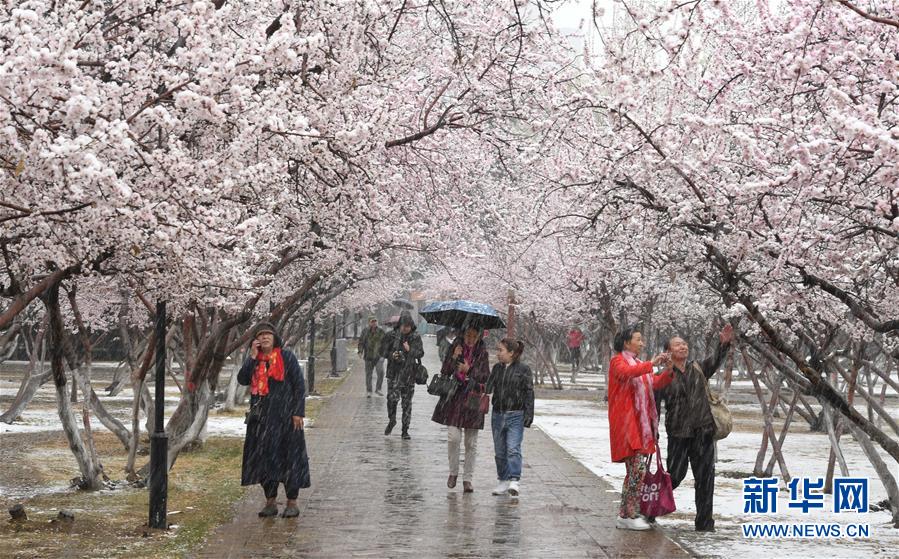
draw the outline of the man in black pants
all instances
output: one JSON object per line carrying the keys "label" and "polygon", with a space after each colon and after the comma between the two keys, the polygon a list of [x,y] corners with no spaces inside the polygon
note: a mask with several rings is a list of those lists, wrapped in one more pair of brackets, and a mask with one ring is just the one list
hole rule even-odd
{"label": "man in black pants", "polygon": [[668,441],[667,464],[673,487],[677,488],[685,477],[689,461],[694,478],[696,511],[695,526],[696,531],[714,531],[713,504],[715,473],[715,427],[707,395],[707,381],[719,368],[733,339],[733,329],[728,323],[719,334],[719,345],[715,354],[700,362],[688,360],[689,346],[683,338],[676,336],[669,339],[664,348],[666,352],[670,352],[674,371],[674,379],[669,385],[655,393],[657,405],[665,404],[665,425]]}
{"label": "man in black pants", "polygon": [[398,401],[402,401],[402,439],[407,440],[411,439],[409,432],[411,420],[411,408],[415,387],[416,362],[424,355],[421,337],[416,331],[416,327],[409,311],[404,310],[400,316],[397,328],[385,337],[382,343],[382,356],[388,360],[387,374],[388,384],[387,403],[388,417],[389,421],[384,433],[389,436],[396,423],[396,410]]}

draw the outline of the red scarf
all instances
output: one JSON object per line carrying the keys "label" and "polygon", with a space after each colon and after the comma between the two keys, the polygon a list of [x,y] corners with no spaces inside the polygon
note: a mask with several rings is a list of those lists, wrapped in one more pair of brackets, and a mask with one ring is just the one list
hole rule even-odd
{"label": "red scarf", "polygon": [[280,348],[274,348],[272,352],[267,356],[259,352],[256,358],[258,363],[252,379],[251,390],[251,395],[266,396],[269,392],[269,377],[276,381],[283,382],[285,373],[284,368],[283,359]]}

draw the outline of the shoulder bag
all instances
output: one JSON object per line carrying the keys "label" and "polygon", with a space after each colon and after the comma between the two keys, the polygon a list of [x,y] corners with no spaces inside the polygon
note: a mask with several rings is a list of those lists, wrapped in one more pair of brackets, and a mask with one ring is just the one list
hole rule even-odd
{"label": "shoulder bag", "polygon": [[415,383],[420,385],[424,385],[428,384],[428,372],[425,366],[422,364],[420,359],[416,359],[415,368]]}
{"label": "shoulder bag", "polygon": [[649,463],[643,478],[643,483],[640,496],[640,511],[644,516],[659,517],[670,513],[676,510],[671,478],[664,468],[661,460],[660,449],[657,445],[655,456],[657,467],[655,472],[651,471],[652,455],[648,457]]}
{"label": "shoulder bag", "polygon": [[489,410],[490,397],[485,391],[483,384],[479,384],[479,390],[472,389],[468,393],[465,402],[466,409],[470,411],[476,411],[481,414],[486,414]]}
{"label": "shoulder bag", "polygon": [[715,426],[715,432],[714,436],[715,440],[720,440],[726,438],[732,430],[733,424],[732,414],[724,401],[723,397],[716,391],[711,390],[708,380],[705,375],[698,366],[694,363],[696,370],[702,375],[702,379],[705,385],[707,397]]}
{"label": "shoulder bag", "polygon": [[451,375],[443,375],[439,373],[433,375],[427,389],[428,393],[448,400],[453,397],[459,385],[458,381]]}

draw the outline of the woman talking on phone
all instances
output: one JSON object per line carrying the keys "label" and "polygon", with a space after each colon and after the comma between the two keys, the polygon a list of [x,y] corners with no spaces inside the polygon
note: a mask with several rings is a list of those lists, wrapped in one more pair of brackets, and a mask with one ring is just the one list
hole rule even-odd
{"label": "woman talking on phone", "polygon": [[304,435],[305,384],[302,371],[296,356],[289,350],[284,348],[272,324],[263,322],[255,328],[253,341],[248,356],[238,374],[238,384],[250,386],[250,410],[247,414],[247,428],[243,452],[241,485],[262,484],[267,503],[258,514],[261,518],[278,515],[276,501],[279,485],[284,483],[287,501],[282,517],[288,518],[299,516],[299,511],[296,502],[300,488],[310,487],[310,474]]}

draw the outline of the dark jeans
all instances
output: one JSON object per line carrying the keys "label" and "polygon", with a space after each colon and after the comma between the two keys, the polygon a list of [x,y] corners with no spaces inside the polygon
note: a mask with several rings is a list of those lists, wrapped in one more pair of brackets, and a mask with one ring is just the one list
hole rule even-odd
{"label": "dark jeans", "polygon": [[[276,498],[278,493],[279,482],[275,481],[264,481],[260,484],[263,488],[266,498]],[[293,500],[297,499],[299,491],[299,487],[288,487],[285,483],[286,496],[288,500]]]}
{"label": "dark jeans", "polygon": [[395,422],[397,405],[398,401],[402,400],[402,428],[403,432],[408,431],[411,421],[411,406],[415,388],[414,384],[410,385],[399,384],[398,382],[388,379],[387,408],[389,421]]}
{"label": "dark jeans", "polygon": [[376,388],[379,392],[381,389],[384,377],[384,372],[383,359],[379,359],[373,360],[364,359],[365,369],[365,379],[367,392],[371,393],[372,391],[373,381],[372,376],[375,371],[377,372],[377,383]]}
{"label": "dark jeans", "polygon": [[524,411],[514,411],[502,412],[492,411],[491,424],[494,442],[497,477],[499,481],[519,480],[521,476],[522,462],[521,443],[522,445],[524,427],[523,423]]}
{"label": "dark jeans", "polygon": [[715,443],[712,433],[698,436],[686,438],[670,437],[668,441],[667,468],[671,477],[673,488],[677,488],[686,475],[688,461],[691,467],[695,486],[695,497],[696,511],[695,526],[697,530],[714,528],[713,509],[714,486],[715,480]]}
{"label": "dark jeans", "polygon": [[580,364],[581,356],[580,347],[575,347],[573,348],[569,348],[570,359],[573,369],[578,369]]}

